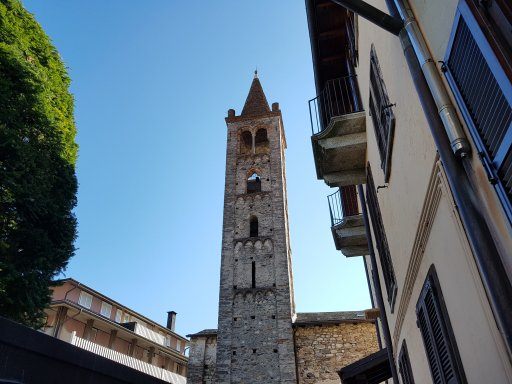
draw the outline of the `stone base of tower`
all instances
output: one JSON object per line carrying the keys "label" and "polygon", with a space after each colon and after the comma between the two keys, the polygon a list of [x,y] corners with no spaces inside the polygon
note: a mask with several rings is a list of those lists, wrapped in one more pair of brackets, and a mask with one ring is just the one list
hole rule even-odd
{"label": "stone base of tower", "polygon": [[[336,384],[341,383],[337,372],[342,368],[379,350],[377,340],[375,322],[371,320],[366,320],[363,312],[327,312],[323,313],[298,313],[293,325],[295,352],[295,369],[297,376],[297,384]],[[190,347],[187,384],[206,384],[221,383],[214,377],[215,372],[217,337],[216,330],[205,330],[190,336]],[[266,384],[266,381],[255,381],[250,384]],[[234,376],[230,382],[242,383]]]}

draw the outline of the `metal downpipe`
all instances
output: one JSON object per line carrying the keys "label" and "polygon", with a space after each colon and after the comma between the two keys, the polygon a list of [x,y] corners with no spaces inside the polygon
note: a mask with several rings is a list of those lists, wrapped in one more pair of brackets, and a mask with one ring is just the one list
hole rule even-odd
{"label": "metal downpipe", "polygon": [[447,93],[436,66],[428,48],[425,40],[408,2],[403,0],[394,0],[397,9],[404,24],[404,26],[422,70],[433,98],[436,104],[438,112],[449,139],[452,150],[455,155],[461,157],[465,157],[469,154],[471,150],[461,123],[456,113],[453,105]]}
{"label": "metal downpipe", "polygon": [[357,185],[358,191],[365,228],[369,250],[369,254],[372,267],[372,272],[371,274],[378,306],[380,310],[380,316],[382,324],[382,329],[388,354],[388,358],[390,365],[393,381],[393,383],[399,383],[394,357],[393,348],[388,322],[387,315],[384,304],[377,264],[370,227],[366,205],[364,191],[362,185]]}

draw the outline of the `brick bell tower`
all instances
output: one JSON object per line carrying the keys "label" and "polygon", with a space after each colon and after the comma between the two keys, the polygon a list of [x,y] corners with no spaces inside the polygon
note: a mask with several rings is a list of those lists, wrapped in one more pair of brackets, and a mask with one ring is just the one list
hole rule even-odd
{"label": "brick bell tower", "polygon": [[256,72],[241,114],[237,117],[234,110],[229,109],[227,119],[227,149],[219,310],[217,342],[215,383],[297,383],[296,374],[292,325],[292,319],[295,314],[288,221],[284,151],[286,146],[282,117],[278,103],[274,103],[270,109]]}

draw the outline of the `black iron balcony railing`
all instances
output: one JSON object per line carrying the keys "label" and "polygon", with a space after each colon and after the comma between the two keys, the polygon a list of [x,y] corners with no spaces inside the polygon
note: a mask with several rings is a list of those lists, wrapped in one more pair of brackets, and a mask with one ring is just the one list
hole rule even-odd
{"label": "black iron balcony railing", "polygon": [[341,223],[344,217],[359,215],[358,198],[357,200],[356,186],[351,185],[349,186],[340,187],[339,190],[328,196],[329,210],[330,208],[331,225],[332,227]]}
{"label": "black iron balcony railing", "polygon": [[323,91],[316,97],[309,101],[309,108],[312,131],[313,135],[323,131],[329,124],[332,118],[362,111],[362,105],[356,75],[352,75],[327,81]]}

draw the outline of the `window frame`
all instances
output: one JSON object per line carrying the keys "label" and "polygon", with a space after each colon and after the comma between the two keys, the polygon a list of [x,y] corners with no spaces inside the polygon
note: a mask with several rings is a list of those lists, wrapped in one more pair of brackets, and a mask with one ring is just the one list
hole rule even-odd
{"label": "window frame", "polygon": [[[499,176],[498,171],[512,149],[512,124],[509,125],[500,145],[494,157],[490,154],[483,141],[480,133],[477,128],[460,90],[448,64],[445,64],[443,67],[446,78],[455,98],[457,104],[465,121],[475,145],[479,153],[490,181],[494,186],[504,209],[506,215],[511,223],[512,221],[512,197],[508,194],[501,177]],[[502,67],[499,59],[481,28],[473,12],[465,1],[460,1],[457,8],[452,27],[444,59],[445,63],[449,63],[450,58],[461,20],[466,23],[470,33],[473,38],[483,57],[509,105],[512,107],[512,83],[505,71]]]}
{"label": "window frame", "polygon": [[396,121],[394,113],[392,109],[393,105],[390,101],[375,48],[373,42],[371,46],[370,57],[369,96],[369,113],[372,119],[375,134],[381,162],[381,168],[384,173],[384,177],[386,184],[389,180],[391,164],[391,159],[393,144],[394,133]]}
{"label": "window frame", "polygon": [[401,380],[402,384],[415,384],[414,377],[410,361],[406,340],[403,340],[398,360],[398,366]]}
{"label": "window frame", "polygon": [[93,295],[83,290],[80,293],[78,300],[78,304],[83,307],[89,309],[92,307]]}
{"label": "window frame", "polygon": [[[466,384],[467,382],[457,345],[445,303],[437,273],[433,264],[432,264],[428,272],[416,305],[416,311],[417,323],[422,339],[428,363],[432,378],[434,384],[441,384],[445,383],[454,384]],[[453,380],[447,381],[443,369],[447,365],[442,363],[442,358],[441,353],[449,359],[450,368],[453,372]],[[434,332],[432,329],[433,326],[442,333],[442,340],[436,339]],[[431,319],[432,312],[429,308],[433,308],[436,317]],[[436,382],[436,368],[440,376]],[[423,313],[425,321],[421,322]],[[439,349],[444,349],[444,353],[440,352]],[[432,325],[435,320],[437,324]],[[439,342],[443,342],[441,346]]]}
{"label": "window frame", "polygon": [[110,319],[112,312],[112,308],[113,308],[112,304],[102,301],[102,303],[100,309],[100,315]]}
{"label": "window frame", "polygon": [[375,244],[378,253],[386,289],[388,302],[390,306],[391,313],[393,313],[397,295],[398,287],[388,243],[383,222],[372,173],[370,163],[368,163],[367,166],[366,202],[371,220],[373,231],[375,238]]}

